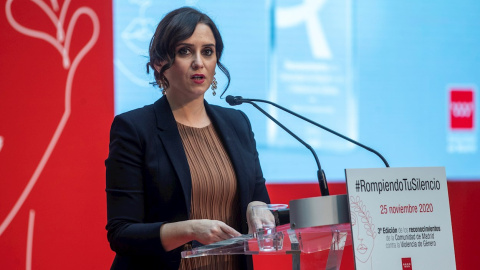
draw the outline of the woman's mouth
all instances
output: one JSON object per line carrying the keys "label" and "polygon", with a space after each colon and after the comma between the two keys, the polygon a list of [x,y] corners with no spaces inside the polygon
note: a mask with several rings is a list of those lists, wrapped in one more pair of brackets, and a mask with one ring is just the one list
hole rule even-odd
{"label": "woman's mouth", "polygon": [[192,81],[197,84],[202,84],[205,80],[205,75],[201,74],[195,74],[191,76]]}

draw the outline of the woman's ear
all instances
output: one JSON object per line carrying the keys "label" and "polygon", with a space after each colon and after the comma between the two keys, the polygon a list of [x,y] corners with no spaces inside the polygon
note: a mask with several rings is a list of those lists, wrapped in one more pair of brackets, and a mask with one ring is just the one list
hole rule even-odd
{"label": "woman's ear", "polygon": [[157,60],[159,61],[155,61],[157,62],[153,64],[155,65],[153,65],[155,69],[159,74],[161,69],[166,63],[167,65],[167,61],[165,60],[161,61]]}
{"label": "woman's ear", "polygon": [[161,67],[163,66],[156,64],[154,64],[154,67],[157,72],[160,73]]}

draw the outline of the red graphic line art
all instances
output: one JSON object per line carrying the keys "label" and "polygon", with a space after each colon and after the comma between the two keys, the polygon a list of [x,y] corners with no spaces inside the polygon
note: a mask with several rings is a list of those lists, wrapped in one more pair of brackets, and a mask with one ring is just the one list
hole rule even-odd
{"label": "red graphic line art", "polygon": [[30,270],[32,269],[31,264],[32,266],[32,260],[33,240],[34,224],[35,216],[35,212],[32,208],[29,213],[28,229],[27,236],[27,242],[26,261],[26,270]]}
{"label": "red graphic line art", "polygon": [[[13,207],[0,225],[0,237],[16,215],[34,187],[60,137],[69,118],[71,111],[71,92],[73,79],[77,68],[82,59],[95,44],[98,39],[100,28],[100,24],[97,15],[91,8],[85,7],[78,8],[73,14],[65,35],[63,29],[66,11],[70,1],[66,0],[63,5],[61,10],[60,19],[58,19],[50,8],[42,2],[37,0],[31,0],[36,4],[48,15],[57,28],[57,37],[54,38],[46,33],[24,27],[15,20],[12,14],[11,5],[14,0],[7,0],[6,5],[6,16],[8,21],[14,29],[23,34],[31,37],[41,39],[48,42],[58,50],[62,57],[64,69],[69,69],[65,88],[64,111],[59,123],[45,151],[32,176]],[[71,64],[68,55],[74,27],[78,19],[81,15],[85,15],[89,17],[93,24],[93,32],[91,37],[84,47],[81,49]],[[52,5],[58,9],[58,3],[52,1]],[[65,45],[60,44],[65,40]]]}
{"label": "red graphic line art", "polygon": [[58,2],[55,0],[50,0],[53,8],[55,10],[53,11],[58,11],[59,5],[58,7]]}

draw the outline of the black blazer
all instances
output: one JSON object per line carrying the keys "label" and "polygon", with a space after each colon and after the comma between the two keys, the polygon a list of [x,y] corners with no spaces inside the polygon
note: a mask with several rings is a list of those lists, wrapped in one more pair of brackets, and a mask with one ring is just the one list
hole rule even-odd
{"label": "black blazer", "polygon": [[[107,225],[107,235],[111,248],[117,253],[111,269],[179,269],[181,247],[167,253],[162,247],[159,234],[161,225],[168,222],[174,222],[188,219],[191,205],[191,180],[189,167],[182,143],[173,114],[166,98],[162,97],[153,104],[116,116],[112,124],[110,134],[109,156],[106,161]],[[205,102],[206,110],[230,157],[237,177],[241,211],[242,233],[247,233],[246,211],[248,203],[252,201],[261,201],[270,203],[259,161],[254,137],[249,120],[242,111],[211,105]],[[251,260],[246,264],[251,264]]]}

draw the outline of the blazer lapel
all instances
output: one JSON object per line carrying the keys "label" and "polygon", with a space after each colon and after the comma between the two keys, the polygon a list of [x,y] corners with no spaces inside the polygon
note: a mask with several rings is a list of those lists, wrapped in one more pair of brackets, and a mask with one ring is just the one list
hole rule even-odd
{"label": "blazer lapel", "polygon": [[[162,97],[154,103],[154,108],[157,121],[158,135],[173,165],[175,171],[181,184],[187,208],[188,215],[190,215],[191,205],[191,192],[192,188],[190,170],[176,122],[170,107],[166,98]],[[220,137],[229,156],[235,171],[237,179],[237,184],[240,201],[242,220],[246,217],[246,208],[250,200],[246,194],[250,194],[250,182],[245,163],[240,153],[242,152],[238,143],[237,133],[234,128],[234,123],[231,123],[223,116],[205,101],[206,110],[214,126]]]}
{"label": "blazer lapel", "polygon": [[237,180],[237,184],[242,212],[242,220],[246,215],[246,211],[245,211],[250,200],[245,194],[250,194],[249,178],[247,174],[247,169],[244,160],[240,154],[242,152],[238,143],[237,133],[234,128],[235,123],[230,122],[223,116],[205,101],[205,105],[207,112],[213,123],[215,128],[223,142],[225,148],[228,153],[236,174]]}
{"label": "blazer lapel", "polygon": [[156,116],[158,132],[158,135],[170,159],[182,187],[188,214],[190,217],[191,201],[191,188],[192,190],[190,170],[181,139],[180,135],[178,131],[177,125],[169,104],[166,98],[162,97],[154,103],[154,108]]}

